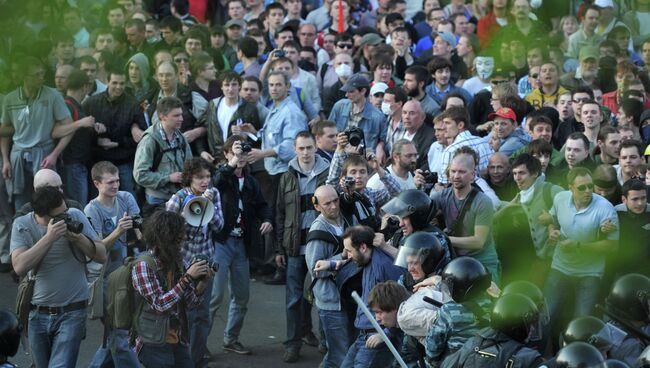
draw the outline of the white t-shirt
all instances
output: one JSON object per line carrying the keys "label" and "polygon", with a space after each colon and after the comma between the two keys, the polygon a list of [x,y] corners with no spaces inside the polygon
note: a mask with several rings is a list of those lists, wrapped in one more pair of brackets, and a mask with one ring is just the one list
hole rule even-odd
{"label": "white t-shirt", "polygon": [[[400,185],[401,190],[416,189],[413,176],[409,171],[408,178],[404,179],[394,174],[394,171],[392,165],[385,170],[392,175]],[[368,181],[366,187],[371,188],[377,190],[381,190],[385,189],[385,185],[380,179],[376,172]]]}
{"label": "white t-shirt", "polygon": [[228,129],[230,124],[231,119],[238,107],[238,103],[236,103],[232,106],[228,106],[225,99],[219,104],[217,111],[217,115],[219,124],[222,130],[223,140],[226,141],[229,133]]}

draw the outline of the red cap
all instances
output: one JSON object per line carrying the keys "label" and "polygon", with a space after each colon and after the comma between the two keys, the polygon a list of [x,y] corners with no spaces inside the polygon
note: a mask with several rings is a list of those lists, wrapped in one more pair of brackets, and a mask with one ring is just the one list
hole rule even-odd
{"label": "red cap", "polygon": [[515,113],[512,109],[504,107],[501,107],[503,108],[499,108],[496,112],[488,114],[488,119],[493,120],[496,116],[512,120],[514,122],[518,121]]}

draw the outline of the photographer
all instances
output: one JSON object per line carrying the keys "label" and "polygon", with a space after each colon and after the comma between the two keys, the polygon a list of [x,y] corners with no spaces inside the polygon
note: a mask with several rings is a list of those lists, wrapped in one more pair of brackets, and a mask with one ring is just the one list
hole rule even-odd
{"label": "photographer", "polygon": [[[385,170],[390,173],[400,185],[402,190],[415,189],[415,185],[413,175],[414,170],[415,172],[418,155],[415,144],[405,139],[399,139],[392,145],[391,160],[392,164]],[[366,187],[378,190],[385,189],[385,187],[376,172],[369,180]]]}
{"label": "photographer", "polygon": [[272,211],[263,198],[259,182],[249,172],[245,153],[242,152],[242,142],[246,141],[242,136],[232,135],[225,142],[223,148],[225,157],[228,161],[217,169],[213,182],[221,195],[224,224],[223,228],[215,236],[214,242],[218,242],[214,259],[219,263],[220,267],[212,287],[210,306],[210,330],[216,313],[222,303],[227,285],[230,291],[230,308],[223,339],[224,349],[239,354],[250,354],[250,351],[241,344],[238,339],[247,309],[250,285],[249,262],[250,253],[255,242],[255,233],[259,231],[263,235],[270,233],[273,229]]}
{"label": "photographer", "polygon": [[[140,312],[134,316],[136,338],[135,349],[141,363],[146,367],[193,367],[188,344],[188,329],[187,310],[197,306],[202,302],[202,295],[214,272],[206,260],[199,260],[193,263],[184,271],[181,262],[181,246],[185,236],[185,220],[177,213],[161,210],[153,213],[143,227],[144,239],[156,263],[156,270],[152,269],[144,260],[138,261],[132,269],[131,276],[135,292],[136,310]],[[153,336],[162,337],[157,339]]]}
{"label": "photographer", "polygon": [[[183,188],[174,194],[166,204],[167,211],[176,212],[184,216],[194,216],[199,217],[198,227],[186,217],[185,237],[180,251],[184,267],[189,267],[198,255],[211,261],[216,253],[212,235],[222,229],[224,224],[219,193],[215,188],[209,188],[211,177],[211,165],[201,158],[195,157],[185,162],[182,177]],[[207,352],[206,342],[210,331],[209,307],[210,295],[212,288],[212,278],[207,283],[207,289],[202,303],[195,309],[188,312],[190,331],[189,337],[191,348],[191,353],[193,361],[197,367],[205,366],[204,357]],[[192,213],[191,208],[187,215],[185,208],[190,200],[201,195],[213,204],[214,211],[211,217],[207,217],[209,203],[202,204],[195,202],[194,206],[199,206],[201,214]]]}
{"label": "photographer", "polygon": [[106,262],[106,252],[103,244],[82,212],[76,209],[68,209],[61,191],[57,188],[46,186],[35,191],[32,197],[33,212],[15,219],[12,230],[11,255],[14,269],[18,275],[24,276],[30,271],[36,270],[34,289],[28,327],[29,344],[37,367],[47,367],[50,363],[68,367],[75,367],[81,341],[85,335],[86,313],[87,300],[89,296],[84,259],[88,257],[97,262]]}
{"label": "photographer", "polygon": [[[104,293],[104,309],[108,300],[106,293],[108,289],[108,276],[122,264],[127,252],[128,230],[140,239],[140,230],[134,227],[133,216],[139,214],[140,210],[132,194],[125,191],[119,191],[120,180],[118,167],[107,161],[101,161],[92,166],[91,173],[93,183],[99,192],[98,197],[90,201],[84,210],[94,229],[102,240],[106,249],[108,259],[103,268],[102,292]],[[99,347],[91,363],[91,367],[102,367],[112,363],[120,367],[138,367],[137,357],[129,347],[127,330],[113,329],[107,326],[105,333],[107,340],[104,347]]]}
{"label": "photographer", "polygon": [[[346,149],[349,144],[349,132],[338,133],[337,140],[337,147],[331,163],[327,184],[334,186],[341,196],[341,211],[351,224],[364,224],[378,231],[380,223],[377,211],[378,208],[400,193],[401,189],[400,185],[391,174],[386,172],[372,153],[368,154],[368,160],[358,154],[349,155]],[[366,187],[371,169],[377,172],[380,181],[384,184],[386,189],[377,190]],[[359,145],[356,149],[363,148]]]}

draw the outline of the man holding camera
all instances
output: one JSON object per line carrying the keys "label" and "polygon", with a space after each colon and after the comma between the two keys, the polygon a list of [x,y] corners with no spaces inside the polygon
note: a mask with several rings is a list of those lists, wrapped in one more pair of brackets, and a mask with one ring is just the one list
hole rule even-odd
{"label": "man holding camera", "polygon": [[[94,229],[102,240],[106,249],[108,259],[103,268],[102,293],[106,292],[108,288],[108,275],[122,265],[124,259],[127,255],[127,239],[137,240],[141,235],[139,230],[135,228],[132,216],[140,214],[140,210],[133,195],[126,191],[119,191],[120,181],[118,167],[107,161],[100,161],[91,168],[91,175],[94,185],[98,191],[98,197],[89,202],[84,211]],[[111,329],[107,326],[107,339],[105,347],[99,347],[91,363],[91,367],[102,367],[111,363],[120,367],[138,367],[138,359],[128,345],[128,330]],[[104,302],[108,301],[107,297],[103,297]]]}
{"label": "man holding camera", "polygon": [[[393,175],[396,181],[399,183],[402,190],[412,189],[416,189],[412,172],[413,173],[415,171],[418,158],[418,153],[415,144],[405,139],[400,139],[392,145],[391,160],[392,164],[386,168],[386,171]],[[379,180],[379,176],[376,172],[369,180],[366,187],[378,190],[385,189],[384,184]]]}
{"label": "man holding camera", "polygon": [[[359,154],[349,154],[346,150],[349,144],[347,131],[337,135],[337,148],[333,156],[327,181],[327,185],[333,185],[341,195],[341,211],[350,223],[354,225],[361,224],[369,226],[375,230],[379,230],[378,208],[400,193],[401,187],[399,183],[391,174],[386,172],[372,153],[368,153],[368,160]],[[385,189],[378,190],[367,187],[370,169],[376,172]],[[357,151],[361,148],[357,146]],[[355,149],[354,145],[351,149]]]}
{"label": "man holding camera", "polygon": [[308,270],[305,258],[307,239],[307,234],[311,225],[318,215],[311,200],[317,188],[325,183],[329,170],[328,162],[316,153],[316,143],[310,132],[304,131],[297,134],[294,144],[296,157],[290,161],[288,171],[282,175],[278,188],[278,193],[276,210],[277,216],[276,220],[277,230],[276,263],[279,268],[286,268],[287,278],[286,287],[287,339],[284,343],[286,350],[284,358],[285,362],[294,362],[298,360],[300,349],[303,341],[315,345],[316,341],[312,331],[311,314],[311,306],[303,297],[303,287]]}
{"label": "man holding camera", "polygon": [[81,342],[85,335],[87,301],[89,297],[85,267],[86,257],[98,262],[106,262],[106,250],[82,211],[67,208],[62,191],[53,187],[44,187],[36,190],[32,197],[33,212],[15,219],[12,230],[11,247],[12,264],[17,274],[22,276],[36,272],[28,329],[29,342],[35,363],[37,367],[57,366],[75,367]]}

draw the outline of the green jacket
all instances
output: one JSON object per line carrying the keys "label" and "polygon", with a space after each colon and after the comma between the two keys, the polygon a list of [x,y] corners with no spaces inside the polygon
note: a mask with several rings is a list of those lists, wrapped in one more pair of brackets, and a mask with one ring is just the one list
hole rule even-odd
{"label": "green jacket", "polygon": [[[147,195],[162,199],[167,200],[182,187],[180,184],[171,183],[169,180],[169,175],[175,172],[182,172],[184,167],[184,162],[192,158],[192,154],[190,146],[179,129],[175,131],[176,148],[170,148],[170,145],[162,137],[160,124],[155,124],[146,130],[142,139],[138,144],[135,156],[133,173],[135,181],[140,185],[144,187]],[[153,167],[156,154],[160,155],[161,158],[157,168]]]}

